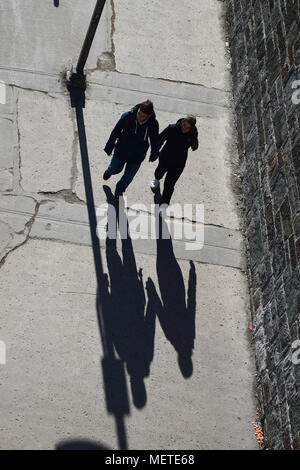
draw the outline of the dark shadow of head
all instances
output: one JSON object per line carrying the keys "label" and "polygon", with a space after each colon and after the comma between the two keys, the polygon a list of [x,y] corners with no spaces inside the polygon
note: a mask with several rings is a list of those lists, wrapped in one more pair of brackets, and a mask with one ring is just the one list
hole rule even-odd
{"label": "dark shadow of head", "polygon": [[131,376],[130,379],[131,388],[133,400],[133,402],[136,408],[141,409],[144,407],[147,401],[147,397],[145,385],[143,378],[139,376]]}
{"label": "dark shadow of head", "polygon": [[191,357],[191,351],[183,351],[183,350],[178,352],[178,359],[177,357],[179,367],[183,377],[185,378],[189,378],[192,376],[193,372],[193,363]]}

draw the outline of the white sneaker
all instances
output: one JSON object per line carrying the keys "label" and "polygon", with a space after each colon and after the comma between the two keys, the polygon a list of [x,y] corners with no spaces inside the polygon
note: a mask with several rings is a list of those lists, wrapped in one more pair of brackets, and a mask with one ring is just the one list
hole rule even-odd
{"label": "white sneaker", "polygon": [[158,187],[159,183],[159,180],[154,178],[151,183],[150,186],[151,189],[154,193]]}
{"label": "white sneaker", "polygon": [[166,210],[167,212],[168,205],[166,204],[162,204],[159,208],[159,212],[158,212],[162,219],[165,219],[167,215],[167,214]]}

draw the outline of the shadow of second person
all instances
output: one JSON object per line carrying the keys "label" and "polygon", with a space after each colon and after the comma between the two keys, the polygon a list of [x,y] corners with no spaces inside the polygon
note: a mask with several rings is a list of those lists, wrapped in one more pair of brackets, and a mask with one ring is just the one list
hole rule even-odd
{"label": "shadow of second person", "polygon": [[156,262],[158,281],[162,300],[162,307],[156,311],[162,328],[166,337],[172,344],[178,355],[178,364],[184,378],[189,378],[193,372],[192,356],[194,347],[195,331],[196,297],[196,275],[194,263],[190,260],[190,265],[187,294],[182,272],[174,253],[173,246],[166,222],[158,215],[159,219],[159,234],[157,234],[157,262]]}

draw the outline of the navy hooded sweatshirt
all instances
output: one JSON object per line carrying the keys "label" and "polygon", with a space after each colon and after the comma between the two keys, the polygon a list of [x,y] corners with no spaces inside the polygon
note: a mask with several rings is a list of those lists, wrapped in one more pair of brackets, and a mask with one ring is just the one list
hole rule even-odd
{"label": "navy hooded sweatshirt", "polygon": [[138,163],[142,162],[145,158],[149,145],[149,138],[151,145],[151,155],[156,157],[158,155],[159,143],[159,126],[154,112],[148,120],[143,124],[139,124],[136,117],[140,104],[138,104],[129,111],[123,114],[113,130],[105,146],[104,150],[109,156],[114,150],[114,155],[122,161]]}

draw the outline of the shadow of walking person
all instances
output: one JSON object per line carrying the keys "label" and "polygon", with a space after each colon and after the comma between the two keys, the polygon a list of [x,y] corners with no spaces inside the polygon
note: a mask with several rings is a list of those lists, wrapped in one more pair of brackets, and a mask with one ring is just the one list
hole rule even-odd
{"label": "shadow of walking person", "polygon": [[[106,239],[106,257],[109,276],[110,290],[109,300],[111,308],[105,309],[108,313],[106,317],[106,324],[109,331],[115,348],[120,358],[126,365],[130,380],[133,402],[138,409],[146,405],[147,397],[144,379],[149,376],[151,363],[153,358],[155,327],[155,314],[147,308],[145,313],[146,299],[143,281],[142,269],[137,270],[136,262],[128,227],[128,222],[125,212],[123,198],[117,200],[113,195],[109,187],[103,186],[109,206],[108,211],[108,225],[109,229]],[[117,227],[119,230],[121,239],[122,259],[117,249]],[[116,224],[116,230],[111,231],[112,224]]]}
{"label": "shadow of walking person", "polygon": [[161,295],[162,304],[162,308],[157,310],[157,314],[162,328],[166,337],[172,344],[178,355],[178,365],[184,378],[188,378],[192,375],[193,371],[192,355],[194,347],[195,331],[196,296],[196,275],[194,263],[190,260],[190,265],[187,295],[187,300],[183,276],[179,265],[174,254],[172,241],[167,224],[157,213],[157,228],[159,231],[156,238],[157,242],[157,262],[156,262],[158,281]]}

